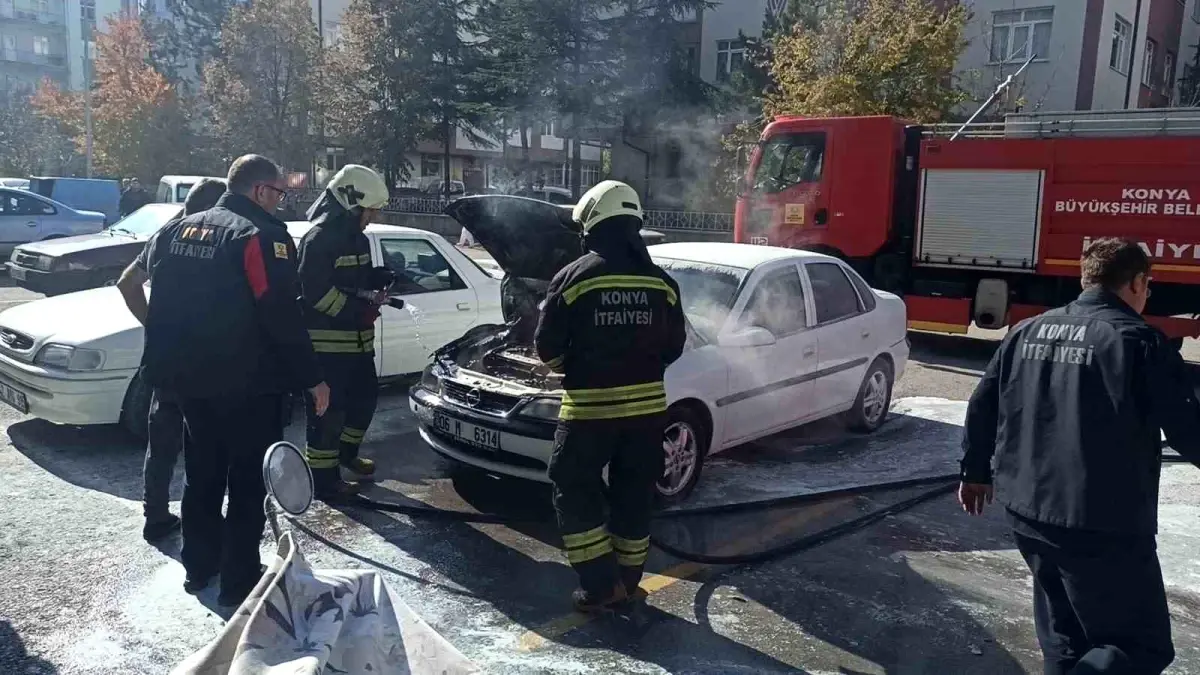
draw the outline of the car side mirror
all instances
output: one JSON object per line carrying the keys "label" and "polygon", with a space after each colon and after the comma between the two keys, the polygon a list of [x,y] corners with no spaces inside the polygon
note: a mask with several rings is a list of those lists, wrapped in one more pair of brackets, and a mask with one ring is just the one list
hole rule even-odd
{"label": "car side mirror", "polygon": [[719,345],[727,347],[737,347],[744,348],[770,346],[776,344],[776,338],[771,332],[764,328],[756,326],[751,326],[726,335],[719,340]]}

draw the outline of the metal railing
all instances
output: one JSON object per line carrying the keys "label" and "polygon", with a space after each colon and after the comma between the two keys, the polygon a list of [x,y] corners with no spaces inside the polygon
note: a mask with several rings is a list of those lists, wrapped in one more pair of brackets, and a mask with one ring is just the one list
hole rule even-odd
{"label": "metal railing", "polygon": [[[1123,111],[1081,111],[1061,113],[1008,114],[1004,121],[973,123],[962,128],[961,138],[1020,138],[1150,136],[1200,136],[1200,109],[1190,108],[1171,109],[1146,109]],[[936,124],[926,126],[923,132],[924,137],[948,138],[961,128],[959,124]]]}
{"label": "metal railing", "polygon": [[[645,227],[650,229],[689,230],[716,232],[733,232],[733,214],[722,213],[660,210],[645,210]],[[440,198],[427,198],[393,197],[382,211],[394,213],[441,214],[448,202]],[[320,190],[315,189],[291,190],[288,195],[289,203],[299,211],[307,208],[320,195]]]}

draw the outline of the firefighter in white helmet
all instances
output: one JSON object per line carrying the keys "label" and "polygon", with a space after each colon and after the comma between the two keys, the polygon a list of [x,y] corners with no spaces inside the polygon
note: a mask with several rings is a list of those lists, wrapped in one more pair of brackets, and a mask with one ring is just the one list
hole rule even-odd
{"label": "firefighter in white helmet", "polygon": [[[639,196],[629,185],[611,180],[600,183],[583,195],[572,215],[581,228],[587,253],[560,271],[551,282],[536,334],[537,355],[552,369],[564,374],[564,393],[549,475],[554,484],[553,500],[569,561],[579,575],[581,588],[574,593],[575,608],[585,612],[620,610],[644,596],[638,587],[649,550],[649,526],[656,482],[664,469],[663,434],[666,424],[667,399],[663,379],[665,368],[681,355],[686,337],[677,283],[652,261],[640,234],[643,216]],[[609,467],[609,489],[605,489],[602,470]]]}
{"label": "firefighter in white helmet", "polygon": [[299,267],[306,321],[313,346],[331,391],[329,408],[323,416],[316,415],[310,398],[307,407],[307,458],[313,473],[317,498],[332,502],[356,494],[359,483],[343,481],[339,467],[358,479],[372,479],[376,467],[371,460],[359,457],[359,447],[374,415],[378,389],[374,360],[374,326],[395,275],[385,268],[373,268],[369,242],[363,231],[390,198],[385,180],[375,171],[362,165],[348,165],[337,172],[307,214],[313,225],[299,243]]}

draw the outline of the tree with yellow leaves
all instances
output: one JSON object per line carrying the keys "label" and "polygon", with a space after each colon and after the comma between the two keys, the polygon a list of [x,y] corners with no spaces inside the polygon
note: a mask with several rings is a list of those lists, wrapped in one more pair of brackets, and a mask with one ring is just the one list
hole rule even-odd
{"label": "tree with yellow leaves", "polygon": [[[188,168],[190,163],[190,132],[186,115],[179,104],[174,91],[162,75],[146,63],[149,46],[138,19],[125,17],[109,21],[108,31],[96,34],[96,56],[93,67],[91,101],[93,124],[93,163],[97,173],[123,177],[136,176],[145,182],[156,182],[161,175]],[[71,137],[82,152],[86,144],[85,113],[85,92],[64,91],[51,81],[42,83],[31,102],[39,115],[55,122]]]}
{"label": "tree with yellow leaves", "polygon": [[784,114],[822,116],[892,115],[924,123],[938,122],[969,97],[959,85],[954,70],[957,59],[965,47],[964,30],[969,12],[962,4],[921,0],[859,0],[826,3],[824,15],[817,22],[797,22],[791,30],[776,37],[769,70],[775,89],[764,99],[764,111],[768,117]]}

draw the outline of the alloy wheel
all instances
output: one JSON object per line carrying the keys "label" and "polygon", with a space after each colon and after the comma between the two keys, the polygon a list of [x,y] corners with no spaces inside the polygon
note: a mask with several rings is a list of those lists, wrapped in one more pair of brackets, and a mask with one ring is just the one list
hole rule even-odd
{"label": "alloy wheel", "polygon": [[673,497],[686,489],[696,471],[698,455],[698,445],[697,434],[691,425],[686,422],[678,421],[669,425],[664,432],[663,445],[665,458],[663,475],[658,482],[658,492],[664,496]]}
{"label": "alloy wheel", "polygon": [[873,371],[865,385],[865,390],[863,398],[863,416],[869,425],[874,426],[886,412],[886,405],[888,397],[888,386],[887,375],[882,369]]}

